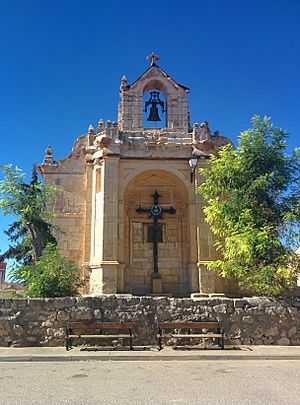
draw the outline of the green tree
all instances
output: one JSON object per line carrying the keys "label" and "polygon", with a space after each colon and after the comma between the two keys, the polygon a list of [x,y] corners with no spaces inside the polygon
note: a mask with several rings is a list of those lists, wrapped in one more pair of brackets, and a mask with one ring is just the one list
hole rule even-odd
{"label": "green tree", "polygon": [[21,282],[27,287],[26,295],[30,297],[56,297],[73,296],[77,294],[77,288],[83,285],[83,281],[79,275],[79,271],[76,265],[66,258],[61,256],[56,246],[52,244],[47,244],[43,251],[43,254],[38,258],[34,264],[20,267],[15,267],[11,274],[14,280],[14,281]]}
{"label": "green tree", "polygon": [[22,170],[18,168],[12,169],[12,165],[2,166],[4,177],[0,182],[0,209],[2,209],[5,215],[11,215],[17,218],[15,222],[9,227],[6,233],[11,243],[7,251],[0,256],[0,260],[9,259],[13,259],[22,264],[27,264],[36,261],[42,254],[43,249],[48,242],[57,243],[51,232],[52,227],[50,223],[52,217],[47,208],[50,201],[57,191],[52,187],[45,187],[45,185],[38,181],[35,164],[33,169],[31,183],[24,182],[25,175]]}
{"label": "green tree", "polygon": [[230,146],[222,147],[218,157],[211,157],[210,168],[199,169],[205,180],[198,190],[208,203],[204,210],[206,219],[217,239],[215,246],[222,254],[222,258],[209,264],[209,269],[218,271],[221,276],[237,278],[242,286],[258,293],[270,295],[282,294],[293,286],[300,271],[300,257],[294,253],[295,247],[299,245],[300,201],[300,169],[298,149],[294,150],[291,156],[286,154],[286,131],[272,125],[269,119],[254,116],[252,128],[240,134],[237,150]]}

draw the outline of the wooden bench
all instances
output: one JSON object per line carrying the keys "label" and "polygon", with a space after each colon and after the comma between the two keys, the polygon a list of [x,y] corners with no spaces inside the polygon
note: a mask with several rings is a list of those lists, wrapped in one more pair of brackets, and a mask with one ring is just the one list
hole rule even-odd
{"label": "wooden bench", "polygon": [[[218,345],[224,350],[224,332],[222,326],[220,322],[179,322],[157,322],[158,332],[157,336],[158,340],[159,350],[163,349],[162,348],[162,343],[163,339],[175,338],[178,339],[195,339],[199,338],[204,339],[209,338],[218,340]],[[197,331],[201,330],[201,333],[197,332]]]}
{"label": "wooden bench", "polygon": [[116,322],[94,321],[72,321],[67,324],[66,331],[66,350],[70,350],[72,347],[73,339],[82,339],[86,340],[93,339],[99,340],[110,339],[110,340],[122,338],[123,339],[129,339],[129,346],[130,350],[133,350],[133,336],[134,322]]}

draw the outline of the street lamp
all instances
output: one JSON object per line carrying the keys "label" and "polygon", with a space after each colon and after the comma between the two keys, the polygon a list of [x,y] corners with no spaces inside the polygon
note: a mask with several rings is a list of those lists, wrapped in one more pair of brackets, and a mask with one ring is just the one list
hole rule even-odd
{"label": "street lamp", "polygon": [[189,161],[189,165],[191,169],[190,178],[190,182],[192,183],[193,181],[195,170],[197,166],[198,162],[198,157],[193,156]]}

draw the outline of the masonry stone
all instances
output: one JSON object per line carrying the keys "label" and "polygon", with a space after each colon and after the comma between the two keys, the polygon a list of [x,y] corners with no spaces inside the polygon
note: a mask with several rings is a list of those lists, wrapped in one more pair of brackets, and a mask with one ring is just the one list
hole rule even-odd
{"label": "masonry stone", "polygon": [[[222,293],[237,294],[236,282],[223,279],[207,269],[207,264],[220,257],[214,248],[214,239],[203,213],[204,200],[195,192],[203,180],[197,169],[201,167],[208,167],[210,155],[217,155],[219,147],[232,142],[217,131],[212,133],[206,120],[191,126],[188,99],[189,89],[176,81],[157,65],[157,59],[150,56],[151,66],[136,80],[130,84],[124,75],[121,80],[118,120],[105,122],[100,119],[96,130],[90,125],[87,132],[76,139],[69,157],[55,161],[52,147],[47,146],[45,160],[38,168],[47,184],[55,184],[60,190],[53,206],[56,217],[56,224],[60,230],[56,236],[61,253],[68,257],[78,265],[86,282],[81,291],[82,295],[127,294],[140,295],[161,293],[178,297],[186,297],[195,294]],[[153,204],[153,196],[156,190],[159,196],[158,205],[162,211],[173,208],[172,214],[159,214],[157,221],[162,230],[162,238],[154,243],[154,236],[149,237],[149,231],[155,215],[136,211],[138,207],[151,208]],[[190,168],[191,157],[197,160],[197,168]],[[152,122],[153,117],[158,117],[159,121]],[[158,264],[155,269],[155,259]]]}
{"label": "masonry stone", "polygon": [[[224,324],[226,344],[245,344],[300,345],[300,318],[299,297],[278,298],[274,299],[262,298],[256,298],[255,301],[250,298],[235,299],[227,298],[199,298],[195,299],[145,296],[141,297],[123,297],[111,295],[107,296],[28,300],[0,299],[0,346],[64,346],[65,327],[68,321],[73,320],[132,321],[136,323],[135,336],[135,343],[139,345],[156,345],[156,321],[220,321]],[[6,309],[7,300],[13,308],[8,314]]]}

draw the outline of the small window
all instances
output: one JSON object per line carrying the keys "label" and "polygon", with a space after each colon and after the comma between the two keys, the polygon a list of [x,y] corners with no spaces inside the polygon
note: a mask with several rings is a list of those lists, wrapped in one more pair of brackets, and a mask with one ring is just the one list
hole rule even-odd
{"label": "small window", "polygon": [[[148,224],[147,227],[147,242],[153,242],[154,238],[154,225],[152,224]],[[158,224],[157,226],[156,224],[156,241],[159,242],[163,242],[163,226],[162,224]]]}

